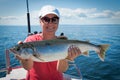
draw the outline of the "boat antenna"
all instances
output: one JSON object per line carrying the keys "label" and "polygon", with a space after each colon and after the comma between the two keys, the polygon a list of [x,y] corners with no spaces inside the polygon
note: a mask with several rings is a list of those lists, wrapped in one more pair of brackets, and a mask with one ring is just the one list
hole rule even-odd
{"label": "boat antenna", "polygon": [[28,34],[32,33],[31,32],[30,23],[30,16],[29,9],[28,0],[26,0],[27,10],[27,17],[28,29]]}

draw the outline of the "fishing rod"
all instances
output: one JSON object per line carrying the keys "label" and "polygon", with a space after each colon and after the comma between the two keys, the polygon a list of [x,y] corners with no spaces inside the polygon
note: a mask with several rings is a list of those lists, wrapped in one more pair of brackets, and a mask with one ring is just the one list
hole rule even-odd
{"label": "fishing rod", "polygon": [[30,16],[29,9],[28,0],[26,0],[27,10],[27,17],[28,29],[28,34],[31,33],[30,22]]}

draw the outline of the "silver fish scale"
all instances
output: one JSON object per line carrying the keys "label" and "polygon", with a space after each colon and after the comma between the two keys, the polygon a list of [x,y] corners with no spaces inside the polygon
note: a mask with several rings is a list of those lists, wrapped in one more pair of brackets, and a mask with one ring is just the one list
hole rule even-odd
{"label": "silver fish scale", "polygon": [[[92,51],[91,50],[96,52],[96,54],[97,52],[99,56],[102,61],[104,61],[104,53],[108,46],[109,45],[97,45],[90,43],[87,41],[72,40],[55,39],[51,40],[47,40],[41,41],[29,42],[21,44],[18,45],[13,48],[11,48],[18,52],[22,55],[26,56],[24,57],[31,55],[32,53],[32,57],[33,55],[35,61],[41,61],[41,60],[45,62],[50,61],[52,61],[66,58],[68,55],[68,48],[72,45],[73,45],[79,48],[84,55],[88,55],[88,51]],[[101,50],[103,51],[100,51]]]}

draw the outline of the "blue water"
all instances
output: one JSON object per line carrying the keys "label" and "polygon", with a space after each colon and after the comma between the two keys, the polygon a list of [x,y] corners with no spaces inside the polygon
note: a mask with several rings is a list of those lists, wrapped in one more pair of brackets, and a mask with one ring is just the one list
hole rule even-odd
{"label": "blue water", "polygon": [[[110,44],[110,46],[106,53],[106,57],[104,62],[101,61],[96,54],[97,53],[91,52],[90,57],[80,56],[75,59],[76,63],[80,69],[83,77],[83,80],[120,80],[120,42],[120,25],[85,25],[60,25],[58,30],[56,34],[58,35],[62,32],[70,39],[86,40],[92,42],[90,43],[99,44]],[[25,26],[2,26],[1,24],[0,29],[0,65],[0,69],[5,68],[5,49],[7,49],[13,46],[20,40],[24,40],[27,35],[27,27]],[[10,54],[10,62],[12,67],[19,65],[20,65],[18,60],[16,60],[13,54]],[[41,29],[39,26],[32,26],[32,32],[34,31],[38,31],[38,29],[40,33]],[[0,73],[0,77],[5,76],[5,74],[4,73]]]}

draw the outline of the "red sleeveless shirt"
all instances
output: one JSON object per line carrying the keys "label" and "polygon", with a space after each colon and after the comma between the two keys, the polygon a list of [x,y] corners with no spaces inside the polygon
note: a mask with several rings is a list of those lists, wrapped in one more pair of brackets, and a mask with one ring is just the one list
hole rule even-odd
{"label": "red sleeveless shirt", "polygon": [[[62,72],[61,74],[58,70],[57,72],[57,65],[58,61],[48,62],[35,62],[34,60],[34,64],[32,69],[28,71],[26,80],[63,80],[63,77]],[[25,40],[24,42],[30,42],[34,41],[43,40],[42,36],[40,34],[36,34],[34,35],[28,36]]]}

